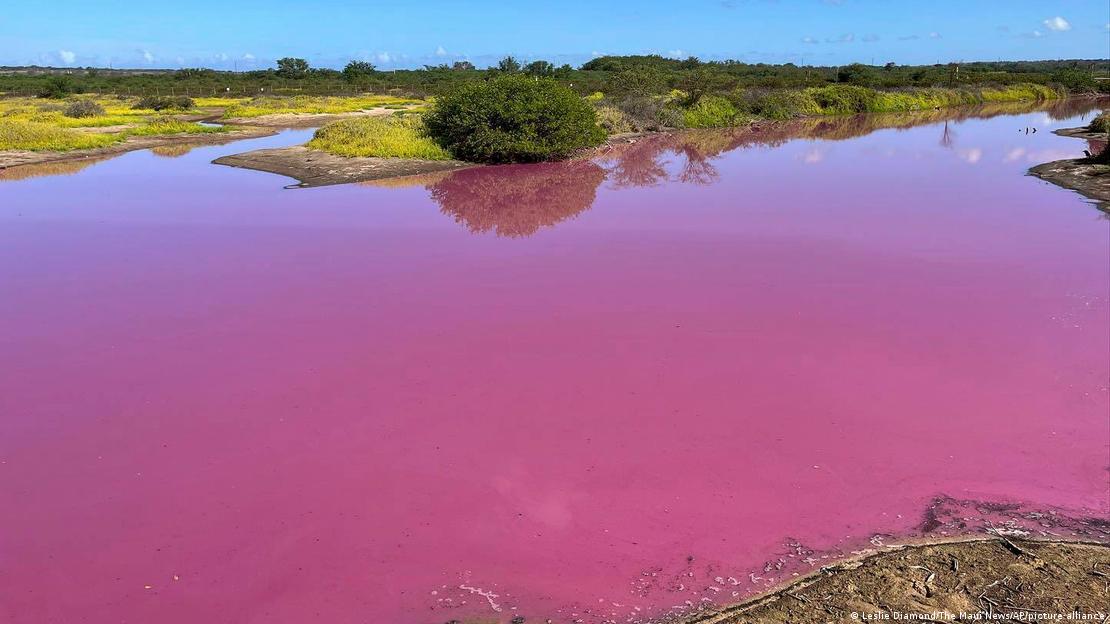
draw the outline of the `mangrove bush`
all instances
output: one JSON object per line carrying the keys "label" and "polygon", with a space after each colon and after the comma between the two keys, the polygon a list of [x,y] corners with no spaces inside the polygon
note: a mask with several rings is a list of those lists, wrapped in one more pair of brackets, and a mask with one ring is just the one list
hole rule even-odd
{"label": "mangrove bush", "polygon": [[605,131],[600,127],[593,107],[568,88],[549,78],[538,78],[505,73],[486,81],[462,84],[437,100],[424,119],[429,135],[456,157],[468,161],[489,163],[532,162],[563,159],[580,149],[599,145],[605,138]]}

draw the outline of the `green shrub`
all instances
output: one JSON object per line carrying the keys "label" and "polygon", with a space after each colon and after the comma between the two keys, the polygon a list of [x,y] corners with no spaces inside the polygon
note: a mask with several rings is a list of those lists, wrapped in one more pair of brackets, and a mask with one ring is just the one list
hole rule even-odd
{"label": "green shrub", "polygon": [[427,136],[422,121],[417,117],[365,117],[343,120],[326,125],[317,131],[307,147],[342,156],[353,157],[379,157],[416,158],[428,160],[450,160],[452,155]]}
{"label": "green shrub", "polygon": [[810,94],[804,91],[792,90],[746,90],[733,97],[733,101],[738,110],[769,119],[780,120],[804,116],[821,114],[821,109]]}
{"label": "green shrub", "polygon": [[38,97],[56,99],[63,98],[76,91],[72,80],[67,76],[53,76],[43,85],[38,94]]}
{"label": "green shrub", "polygon": [[598,145],[605,139],[605,131],[598,125],[595,110],[571,90],[552,79],[530,77],[514,74],[501,74],[485,82],[464,83],[437,100],[424,121],[431,138],[458,158],[475,162],[503,163],[510,162],[533,162],[566,158],[577,150]]}
{"label": "green shrub", "polygon": [[1051,82],[1061,85],[1069,91],[1074,92],[1091,92],[1097,89],[1097,82],[1091,72],[1075,68],[1062,68],[1052,73],[1050,78]]}
{"label": "green shrub", "polygon": [[702,128],[729,127],[739,125],[748,119],[746,115],[740,112],[731,101],[726,98],[718,96],[702,96],[697,103],[683,110],[684,126],[690,128]]}
{"label": "green shrub", "polygon": [[644,97],[658,95],[668,92],[666,74],[656,68],[639,66],[614,73],[606,82],[605,92],[628,97]]}
{"label": "green shrub", "polygon": [[831,86],[806,89],[806,93],[816,104],[823,114],[850,114],[867,112],[872,109],[872,104],[877,93],[875,90],[864,87],[852,85],[829,85]]}
{"label": "green shrub", "polygon": [[141,98],[133,107],[135,110],[153,110],[157,111],[172,110],[188,110],[194,107],[193,100],[185,96],[149,96]]}
{"label": "green shrub", "polygon": [[92,100],[83,99],[71,102],[65,109],[63,113],[65,117],[76,118],[88,118],[101,116],[105,114],[104,108],[99,104]]}

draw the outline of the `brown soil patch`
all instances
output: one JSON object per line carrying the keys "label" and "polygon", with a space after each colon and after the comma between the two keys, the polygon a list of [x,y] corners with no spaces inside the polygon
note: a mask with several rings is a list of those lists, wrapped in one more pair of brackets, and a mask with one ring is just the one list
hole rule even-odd
{"label": "brown soil patch", "polygon": [[319,150],[311,150],[303,146],[265,149],[221,157],[212,162],[219,164],[274,173],[296,179],[305,187],[361,182],[468,168],[476,165],[459,161],[434,161],[415,159],[362,157],[350,158],[333,155]]}
{"label": "brown soil patch", "polygon": [[774,592],[734,606],[685,620],[691,624],[762,624],[852,622],[884,620],[939,622],[1007,621],[1085,621],[1074,616],[1082,613],[1095,622],[1110,622],[1110,546],[1104,544],[1021,540],[996,537],[969,541],[893,546],[866,556],[827,567]]}
{"label": "brown soil patch", "polygon": [[158,136],[141,136],[131,137],[122,142],[101,148],[63,152],[11,151],[0,151],[0,170],[14,167],[37,164],[102,158],[136,150],[155,148],[178,145],[218,145],[244,139],[271,135],[277,132],[270,128],[237,126],[228,132],[203,134],[182,134]]}

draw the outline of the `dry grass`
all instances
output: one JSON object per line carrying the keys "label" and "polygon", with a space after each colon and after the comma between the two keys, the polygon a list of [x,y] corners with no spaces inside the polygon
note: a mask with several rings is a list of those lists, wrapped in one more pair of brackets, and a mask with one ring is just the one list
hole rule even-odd
{"label": "dry grass", "polygon": [[[137,99],[74,96],[60,102],[28,98],[0,98],[0,150],[55,151],[67,151],[105,147],[125,140],[131,136],[150,136],[180,134],[203,134],[226,131],[222,129],[179,120],[172,116],[131,108]],[[65,109],[74,102],[93,102],[104,114],[77,118],[65,116]]]}
{"label": "dry grass", "polygon": [[424,104],[423,101],[389,96],[370,95],[353,97],[300,96],[286,97],[260,97],[228,106],[224,114],[224,118],[248,118],[274,114],[336,114],[354,112],[376,108],[414,108]]}

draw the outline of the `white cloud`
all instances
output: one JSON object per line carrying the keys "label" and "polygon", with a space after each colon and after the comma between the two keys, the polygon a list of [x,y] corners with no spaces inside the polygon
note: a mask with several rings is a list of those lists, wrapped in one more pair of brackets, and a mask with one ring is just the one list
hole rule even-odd
{"label": "white cloud", "polygon": [[1060,16],[1056,16],[1051,18],[1050,18],[1043,21],[1044,26],[1050,30],[1060,32],[1071,30],[1071,25],[1067,20]]}
{"label": "white cloud", "polygon": [[940,39],[941,37],[940,33],[935,31],[929,33],[929,38],[934,39]]}
{"label": "white cloud", "polygon": [[825,157],[825,152],[821,149],[817,147],[813,147],[801,155],[803,162],[807,164],[817,164],[822,162]]}
{"label": "white cloud", "polygon": [[448,52],[446,50],[443,46],[438,46],[436,50],[435,51],[435,56],[439,57],[443,57],[448,56]]}
{"label": "white cloud", "polygon": [[681,49],[675,49],[667,51],[667,57],[676,59],[685,57],[687,55],[685,51]]}
{"label": "white cloud", "polygon": [[250,53],[246,53],[242,56],[243,60],[252,62],[256,59],[255,55],[254,55]]}
{"label": "white cloud", "polygon": [[958,154],[960,158],[973,165],[979,162],[982,158],[983,152],[980,148],[972,148],[960,150]]}
{"label": "white cloud", "polygon": [[154,62],[155,58],[151,52],[147,50],[141,50],[140,53],[145,62],[149,64]]}
{"label": "white cloud", "polygon": [[850,33],[846,33],[837,38],[832,38],[826,39],[827,42],[832,43],[852,43],[855,39],[854,35]]}
{"label": "white cloud", "polygon": [[380,52],[375,55],[376,60],[380,63],[387,64],[391,62],[394,58],[387,52]]}
{"label": "white cloud", "polygon": [[899,35],[898,40],[903,41],[916,40],[920,38],[918,35],[906,35],[904,36],[900,36]]}
{"label": "white cloud", "polygon": [[64,64],[73,64],[76,60],[76,55],[74,52],[67,50],[58,50],[58,56]]}
{"label": "white cloud", "polygon": [[818,40],[812,37],[807,36],[807,37],[802,38],[801,42],[808,44],[814,44],[818,43]]}
{"label": "white cloud", "polygon": [[876,42],[880,40],[879,35],[873,34],[868,34],[861,39],[865,42]]}

